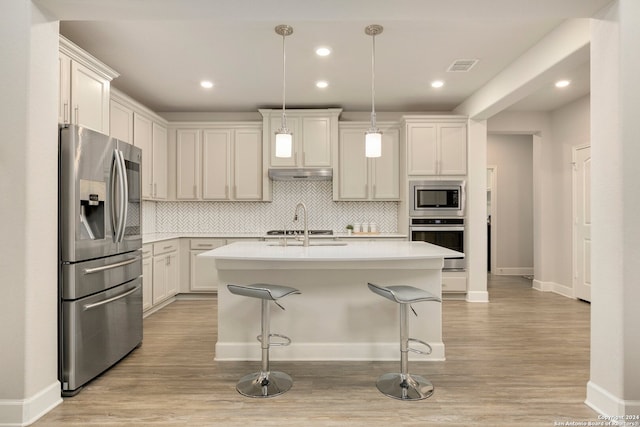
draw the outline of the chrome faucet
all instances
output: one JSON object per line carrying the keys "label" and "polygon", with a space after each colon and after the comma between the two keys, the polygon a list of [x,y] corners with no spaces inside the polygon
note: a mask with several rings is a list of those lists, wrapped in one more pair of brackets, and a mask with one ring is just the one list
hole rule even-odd
{"label": "chrome faucet", "polygon": [[300,207],[302,208],[304,215],[304,229],[303,246],[305,247],[309,246],[309,241],[308,222],[308,218],[306,205],[301,202],[296,205],[294,217],[294,221],[298,221],[298,211]]}

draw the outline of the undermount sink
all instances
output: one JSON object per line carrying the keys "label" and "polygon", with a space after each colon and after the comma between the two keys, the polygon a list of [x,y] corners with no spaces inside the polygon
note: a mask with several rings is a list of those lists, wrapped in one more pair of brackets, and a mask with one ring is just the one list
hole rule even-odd
{"label": "undermount sink", "polygon": [[[310,241],[308,246],[346,246],[347,244],[346,242],[332,241]],[[299,241],[288,241],[286,242],[286,246],[303,246],[303,242]],[[284,242],[281,241],[276,243],[270,243],[266,246],[278,246],[285,247]]]}

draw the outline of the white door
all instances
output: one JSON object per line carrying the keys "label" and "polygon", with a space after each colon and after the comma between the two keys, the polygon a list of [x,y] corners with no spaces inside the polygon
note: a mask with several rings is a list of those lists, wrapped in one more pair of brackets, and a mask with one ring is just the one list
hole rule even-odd
{"label": "white door", "polygon": [[591,171],[591,160],[590,147],[581,147],[574,150],[574,245],[574,297],[591,302],[591,216],[590,203],[591,183],[590,179]]}

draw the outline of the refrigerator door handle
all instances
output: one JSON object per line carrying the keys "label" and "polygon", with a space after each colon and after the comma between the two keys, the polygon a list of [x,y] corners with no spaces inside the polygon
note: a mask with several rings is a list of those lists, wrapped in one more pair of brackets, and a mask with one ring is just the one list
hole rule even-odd
{"label": "refrigerator door handle", "polygon": [[96,303],[88,304],[83,305],[83,311],[84,311],[108,304],[115,301],[126,297],[137,291],[139,289],[139,285],[134,288],[121,294]]}
{"label": "refrigerator door handle", "polygon": [[107,270],[124,266],[137,262],[141,258],[138,257],[131,259],[111,264],[103,266],[90,268],[85,268],[83,271],[84,274],[92,274],[102,272]]}
{"label": "refrigerator door handle", "polygon": [[126,166],[123,151],[117,150],[120,163],[120,173],[121,189],[120,222],[119,226],[120,234],[118,242],[122,242],[124,238],[126,228],[126,224],[128,213],[128,183],[126,171]]}
{"label": "refrigerator door handle", "polygon": [[[111,203],[111,216],[112,226],[114,230],[114,242],[121,242],[124,234],[124,229],[127,209],[126,206],[126,202],[128,199],[128,190],[125,185],[126,176],[124,170],[124,162],[122,154],[117,148],[114,152],[114,157],[112,165],[112,180]],[[116,211],[116,184],[117,184],[119,196],[117,214]]]}

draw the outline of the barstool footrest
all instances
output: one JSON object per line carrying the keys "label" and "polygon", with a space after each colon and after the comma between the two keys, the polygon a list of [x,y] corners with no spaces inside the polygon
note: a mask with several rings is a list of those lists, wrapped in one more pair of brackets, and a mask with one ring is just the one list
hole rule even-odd
{"label": "barstool footrest", "polygon": [[412,338],[408,338],[408,342],[414,342],[420,344],[424,346],[429,350],[427,351],[421,350],[409,347],[407,350],[417,354],[428,355],[432,353],[432,347],[427,343],[421,340]]}
{"label": "barstool footrest", "polygon": [[430,381],[420,376],[408,374],[396,373],[388,373],[379,377],[376,384],[379,391],[389,397],[401,400],[421,400],[430,397],[434,391],[434,386]]}
{"label": "barstool footrest", "polygon": [[239,380],[236,387],[237,391],[244,396],[260,398],[277,396],[291,389],[293,382],[292,377],[283,372],[277,371],[260,371],[246,375]]}
{"label": "barstool footrest", "polygon": [[[268,345],[271,346],[287,346],[291,344],[292,340],[288,337],[284,335],[274,333],[270,333],[269,336],[269,341]],[[270,337],[274,337],[281,338],[286,341],[280,342],[272,342]],[[260,342],[262,342],[262,335],[259,335],[255,338]]]}

